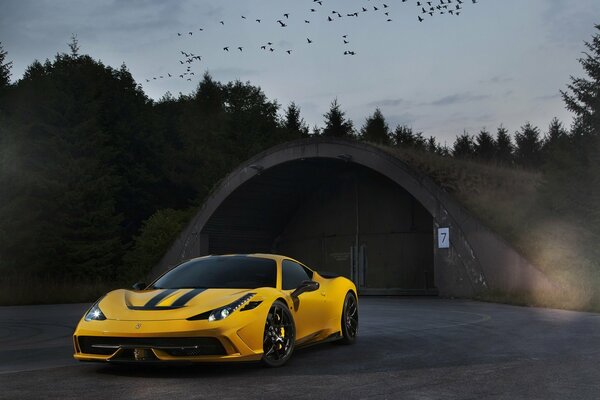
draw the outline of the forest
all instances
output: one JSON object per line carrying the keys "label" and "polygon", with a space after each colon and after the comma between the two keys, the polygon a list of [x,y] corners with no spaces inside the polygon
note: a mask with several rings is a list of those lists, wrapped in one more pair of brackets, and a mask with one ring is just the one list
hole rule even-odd
{"label": "forest", "polygon": [[[339,137],[429,153],[437,157],[463,159],[541,172],[539,207],[589,228],[600,239],[600,28],[600,24],[580,61],[585,76],[566,78],[562,95],[566,107],[574,116],[569,126],[555,118],[542,128],[526,122],[513,133],[499,122],[495,131],[457,132],[451,147],[440,143],[436,138],[403,125],[390,127],[379,108],[358,125],[349,119],[336,98],[324,114],[322,126],[308,127],[297,104],[280,105],[251,82],[217,82],[207,71],[193,93],[174,96],[167,92],[159,101],[149,98],[124,64],[115,69],[81,52],[76,40],[71,41],[69,50],[50,60],[32,62],[21,77],[12,78],[10,56],[0,47],[0,271],[3,288],[44,287],[60,292],[60,288],[81,285],[81,296],[73,301],[89,300],[107,287],[131,283],[141,277],[152,267],[220,179],[244,160],[265,149],[282,142],[314,136]],[[24,299],[19,302],[56,301],[58,296],[46,293],[41,297]]]}

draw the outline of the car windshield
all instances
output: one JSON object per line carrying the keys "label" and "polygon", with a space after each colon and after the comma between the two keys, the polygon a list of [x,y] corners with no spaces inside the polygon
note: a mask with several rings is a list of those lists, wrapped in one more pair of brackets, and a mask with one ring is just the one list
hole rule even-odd
{"label": "car windshield", "polygon": [[276,287],[277,268],[275,260],[248,256],[213,256],[205,258],[192,260],[183,263],[168,272],[156,281],[152,286],[161,289],[194,288],[216,288],[253,289],[261,287]]}

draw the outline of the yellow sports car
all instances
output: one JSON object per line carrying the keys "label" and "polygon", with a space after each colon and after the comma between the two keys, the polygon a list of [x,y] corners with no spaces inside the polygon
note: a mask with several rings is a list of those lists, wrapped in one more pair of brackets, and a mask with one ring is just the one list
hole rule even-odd
{"label": "yellow sports car", "polygon": [[358,304],[356,286],[348,279],[319,273],[288,257],[266,254],[207,256],[186,261],[170,270],[149,285],[137,283],[132,290],[119,289],[106,294],[87,311],[77,326],[73,337],[76,359],[83,361],[122,362],[212,362],[261,360],[268,366],[281,366],[290,358],[295,347],[336,339],[345,344],[355,343],[358,326]]}

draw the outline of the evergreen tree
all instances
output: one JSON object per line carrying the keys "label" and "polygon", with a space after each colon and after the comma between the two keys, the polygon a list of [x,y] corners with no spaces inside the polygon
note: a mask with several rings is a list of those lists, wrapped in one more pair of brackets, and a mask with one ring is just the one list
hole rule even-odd
{"label": "evergreen tree", "polygon": [[12,61],[6,61],[7,52],[3,49],[2,42],[0,42],[0,90],[5,87],[9,86],[10,82],[10,70],[12,67]]}
{"label": "evergreen tree", "polygon": [[426,151],[431,153],[438,154],[439,154],[440,150],[440,146],[439,146],[435,137],[431,136],[427,139],[425,147]]}
{"label": "evergreen tree", "polygon": [[75,59],[75,58],[79,57],[79,52],[80,48],[78,38],[77,40],[77,35],[73,34],[72,33],[71,40],[68,44],[69,49],[70,47],[71,52],[70,56]]}
{"label": "evergreen tree", "polygon": [[545,136],[543,143],[543,151],[545,157],[551,152],[561,147],[568,146],[569,144],[569,137],[568,132],[564,128],[561,122],[555,116],[552,120],[549,126],[547,134]]}
{"label": "evergreen tree", "polygon": [[478,159],[486,161],[490,161],[494,159],[496,155],[496,143],[494,139],[490,133],[484,128],[480,132],[475,138],[475,155]]}
{"label": "evergreen tree", "polygon": [[453,145],[452,155],[456,158],[460,158],[469,159],[475,157],[476,151],[475,142],[473,136],[464,131],[463,134],[457,136]]}
{"label": "evergreen tree", "polygon": [[[576,124],[583,130],[584,134],[591,134],[596,136],[600,136],[600,32],[592,37],[592,41],[584,43],[588,50],[585,54],[587,57],[578,59],[589,79],[571,77],[571,83],[567,86],[569,91],[560,91],[568,109],[574,113],[576,118]],[[600,31],[600,24],[594,27]]]}
{"label": "evergreen tree", "polygon": [[508,130],[501,125],[497,131],[495,143],[496,143],[496,160],[500,163],[507,165],[512,164],[513,160],[514,147],[512,141],[511,137],[508,132]]}
{"label": "evergreen tree", "polygon": [[450,157],[452,154],[451,150],[447,145],[445,142],[444,145],[438,144],[438,154],[441,156],[446,157]]}
{"label": "evergreen tree", "polygon": [[536,127],[527,122],[520,130],[515,133],[515,159],[518,164],[529,167],[537,167],[541,165],[542,145],[539,128]]}
{"label": "evergreen tree", "polygon": [[337,99],[334,99],[330,106],[330,110],[324,115],[325,119],[325,126],[321,132],[323,136],[345,138],[350,138],[354,136],[354,130],[352,121],[345,119],[345,112],[342,111]]}
{"label": "evergreen tree", "polygon": [[413,128],[406,125],[398,125],[394,131],[391,135],[391,139],[392,143],[395,147],[405,147],[414,148],[420,150],[424,150],[426,147],[426,140],[423,136],[422,132],[414,133]]}
{"label": "evergreen tree", "polygon": [[1,257],[17,269],[28,269],[89,278],[113,277],[127,239],[156,206],[155,189],[159,171],[154,143],[145,123],[150,104],[125,68],[116,71],[88,57],[58,54],[53,62],[33,63],[13,89],[8,103],[10,147],[3,150],[15,160],[12,168],[0,170],[0,183],[6,196],[0,204],[0,226],[18,234],[5,237],[0,246]]}
{"label": "evergreen tree", "polygon": [[286,140],[284,133],[279,126],[278,112],[279,106],[276,101],[270,101],[259,87],[251,85],[249,82],[233,81],[224,86],[226,122],[225,131],[225,136],[228,147],[223,148],[233,156],[231,160],[234,164],[229,166],[229,170],[251,156],[269,147]]}
{"label": "evergreen tree", "polygon": [[290,140],[302,137],[307,137],[308,135],[309,129],[304,120],[301,116],[300,112],[300,108],[293,102],[287,107],[283,122],[283,126],[287,133],[288,139]]}
{"label": "evergreen tree", "polygon": [[379,108],[374,111],[373,115],[367,118],[360,132],[360,139],[366,141],[385,145],[389,145],[391,141],[389,129],[384,117]]}
{"label": "evergreen tree", "polygon": [[[600,211],[597,206],[600,202],[600,33],[596,33],[590,42],[586,42],[587,51],[584,58],[578,59],[587,77],[580,78],[572,77],[566,91],[560,91],[567,108],[575,114],[574,121],[568,141],[563,139],[560,145],[552,146],[551,151],[545,152],[544,179],[541,189],[544,194],[543,201],[556,211],[575,218],[578,223],[585,224],[600,235]],[[594,27],[600,32],[600,24]],[[562,133],[555,136],[563,137]]]}

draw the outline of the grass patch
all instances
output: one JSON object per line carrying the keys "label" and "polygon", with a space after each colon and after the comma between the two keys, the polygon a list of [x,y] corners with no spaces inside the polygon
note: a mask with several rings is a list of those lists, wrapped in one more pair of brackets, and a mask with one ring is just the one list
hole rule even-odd
{"label": "grass patch", "polygon": [[539,190],[542,176],[539,172],[487,163],[449,158],[410,149],[382,148],[428,176],[447,191],[472,214],[509,243],[530,262],[546,273],[548,277],[562,288],[556,293],[517,294],[513,293],[490,293],[479,295],[480,299],[514,304],[539,306],[568,309],[600,311],[600,236],[594,227],[584,224],[567,215],[559,215],[546,207]]}

